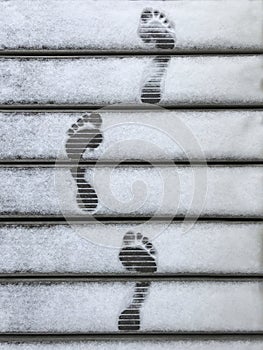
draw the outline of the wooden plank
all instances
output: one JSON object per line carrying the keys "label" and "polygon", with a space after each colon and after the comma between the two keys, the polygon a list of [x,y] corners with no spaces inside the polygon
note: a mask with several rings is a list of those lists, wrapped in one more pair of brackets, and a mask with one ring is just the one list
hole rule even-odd
{"label": "wooden plank", "polygon": [[[74,104],[101,105],[122,103],[126,104],[151,103],[160,103],[164,105],[189,105],[196,106],[204,104],[209,105],[263,105],[263,95],[261,87],[262,65],[262,56],[246,56],[184,56],[180,57],[160,56],[153,57],[99,58],[72,58],[52,59],[48,58],[0,59],[0,103],[4,105],[21,104],[62,104],[69,105]],[[157,81],[156,85],[153,81]]]}
{"label": "wooden plank", "polygon": [[[262,4],[260,0],[230,0],[205,1],[201,0],[193,1],[122,1],[106,0],[102,1],[64,0],[60,1],[50,0],[47,4],[40,0],[14,0],[10,2],[2,1],[0,5],[0,37],[1,49],[52,49],[121,50],[156,50],[167,32],[174,40],[174,44],[167,47],[173,50],[192,50],[209,49],[224,50],[253,49],[262,48]],[[144,16],[145,22],[140,26],[140,19],[145,10],[151,8],[155,21]],[[160,18],[160,11],[166,17]],[[162,22],[167,18],[169,24]],[[153,41],[154,35],[159,41]]]}
{"label": "wooden plank", "polygon": [[138,335],[136,335],[137,339],[131,339],[131,337],[125,340],[124,339],[90,340],[69,340],[62,339],[55,341],[53,336],[52,339],[46,340],[46,336],[42,341],[39,339],[32,342],[32,337],[26,341],[24,338],[19,338],[19,342],[14,340],[13,342],[10,340],[0,344],[0,349],[9,350],[28,350],[29,348],[33,350],[59,350],[63,349],[68,350],[106,350],[135,350],[139,349],[148,350],[159,350],[163,348],[166,350],[210,350],[214,348],[218,350],[262,350],[262,341],[258,339],[253,339],[253,337],[248,337],[246,339],[239,337],[227,339],[226,337],[222,339],[218,340],[211,338],[207,340],[202,340],[198,336],[196,340],[186,339],[175,339],[173,341],[169,335],[169,340],[165,339],[145,340],[142,339],[138,340]]}
{"label": "wooden plank", "polygon": [[[0,226],[0,248],[1,252],[0,261],[0,275],[11,274],[51,274],[102,274],[111,276],[113,274],[138,274],[143,273],[154,274],[240,274],[247,275],[263,273],[263,257],[262,253],[263,231],[263,223],[251,223],[201,222],[182,225],[182,223],[151,222],[147,224],[120,224],[105,224],[97,222],[86,225],[4,225]],[[148,239],[144,242],[135,235],[129,244],[129,248],[138,249],[138,258],[143,251],[145,265],[139,267],[136,261],[130,262],[130,269],[125,266],[126,261],[130,261],[130,257],[125,236],[127,232],[140,233]],[[155,271],[147,269],[146,257],[151,257],[157,267]],[[154,251],[150,252],[146,246],[148,243],[152,243]],[[122,261],[118,255],[122,254]]]}
{"label": "wooden plank", "polygon": [[257,161],[262,160],[263,148],[263,136],[262,111],[243,110],[217,111],[169,111],[165,110],[127,111],[107,111],[107,108],[95,112],[101,116],[102,122],[99,127],[86,120],[92,114],[88,112],[30,112],[0,113],[0,159],[5,160],[25,159],[30,160],[64,160],[72,158],[70,152],[65,148],[71,138],[68,134],[71,130],[72,125],[80,124],[74,134],[80,139],[83,134],[84,130],[92,132],[95,127],[102,135],[102,142],[95,148],[88,146],[87,142],[83,142],[83,148],[79,150],[79,156],[86,160],[93,160],[97,159],[105,161],[137,160],[160,161],[204,160],[215,161],[237,160],[241,161],[252,160]]}
{"label": "wooden plank", "polygon": [[262,180],[263,168],[259,166],[207,167],[162,166],[156,167],[148,166],[94,167],[85,167],[81,166],[77,168],[24,168],[0,168],[1,183],[0,192],[0,211],[2,215],[59,215],[63,214],[66,216],[95,214],[99,216],[162,216],[171,217],[184,215],[199,216],[238,216],[261,217],[263,208],[262,203],[263,189]]}
{"label": "wooden plank", "polygon": [[[105,282],[59,281],[55,282],[45,281],[26,282],[22,281],[7,282],[0,285],[0,296],[1,316],[0,333],[100,333],[124,331],[159,332],[258,332],[263,331],[263,319],[262,282],[258,281],[176,281],[148,282],[144,281],[124,282]],[[133,316],[129,319],[128,314]]]}

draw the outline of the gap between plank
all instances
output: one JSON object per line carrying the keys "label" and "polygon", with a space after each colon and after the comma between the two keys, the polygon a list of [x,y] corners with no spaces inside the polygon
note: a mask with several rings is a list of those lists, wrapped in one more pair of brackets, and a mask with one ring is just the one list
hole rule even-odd
{"label": "gap between plank", "polygon": [[[145,104],[145,106],[142,104],[137,105],[135,104],[125,106],[125,105],[118,106],[114,105],[110,105],[70,104],[39,104],[0,104],[0,111],[5,112],[12,112],[17,111],[21,112],[36,111],[36,110],[40,112],[47,111],[53,111],[51,112],[60,111],[64,112],[85,111],[92,111],[100,109],[107,107],[107,111],[116,110],[143,110],[149,110],[149,104]],[[202,110],[206,110],[210,111],[217,110],[247,110],[262,111],[263,107],[263,102],[260,104],[253,104],[255,105],[247,104],[196,104],[192,105],[186,104],[173,104],[169,105],[159,104],[155,106],[169,110],[193,110],[197,111]]]}
{"label": "gap between plank", "polygon": [[[119,223],[124,224],[137,223],[141,223],[149,220],[159,222],[165,221],[168,219],[165,217],[131,217],[119,216],[115,217],[103,216],[99,217],[94,215],[91,220],[89,217],[81,216],[67,217],[67,220],[62,216],[36,216],[8,215],[0,215],[0,225],[21,225],[19,224],[28,225],[67,225],[67,221],[68,219],[71,223],[82,224],[94,223],[94,220],[105,223],[117,224]],[[186,221],[190,222],[194,220],[198,222],[221,222],[244,223],[257,223],[263,221],[263,216],[259,217],[218,216],[210,217],[209,216],[203,217],[199,217],[198,219],[189,217],[185,218],[184,216],[179,216],[173,218],[172,222],[179,222]]]}
{"label": "gap between plank", "polygon": [[34,283],[46,285],[62,283],[66,283],[70,284],[75,283],[109,283],[118,282],[122,283],[135,282],[185,282],[189,283],[194,282],[233,282],[237,283],[256,282],[263,282],[263,275],[253,276],[255,275],[227,276],[222,274],[216,275],[212,275],[212,274],[204,276],[192,275],[186,275],[178,276],[166,274],[167,275],[153,275],[149,276],[141,275],[126,275],[125,276],[115,274],[109,275],[98,275],[72,276],[63,275],[54,277],[47,275],[45,276],[41,275],[33,274],[29,276],[24,276],[15,275],[11,277],[7,275],[0,277],[0,285],[9,284],[16,284],[21,283],[30,285]]}
{"label": "gap between plank", "polygon": [[140,341],[144,340],[151,341],[149,340],[158,341],[158,340],[165,341],[173,341],[171,340],[180,341],[192,340],[211,341],[216,340],[225,341],[252,340],[259,341],[263,341],[263,332],[216,332],[212,331],[204,332],[197,331],[195,332],[169,332],[165,333],[159,332],[151,332],[147,333],[143,332],[99,333],[69,333],[65,334],[61,333],[4,333],[0,334],[0,343],[13,342],[23,342],[39,342],[43,343],[48,342],[58,342],[91,341]]}
{"label": "gap between plank", "polygon": [[137,50],[132,50],[128,49],[124,50],[86,49],[60,49],[56,50],[52,49],[26,49],[20,48],[22,49],[11,50],[13,49],[0,50],[0,57],[13,57],[11,56],[20,57],[28,56],[41,57],[45,56],[50,57],[63,57],[67,56],[73,58],[71,57],[96,56],[141,56],[156,56],[154,55],[163,56],[179,56],[183,55],[194,56],[205,55],[212,56],[216,55],[217,56],[226,55],[224,56],[245,55],[258,55],[263,54],[263,48],[259,49],[194,49],[179,49],[171,51],[172,50],[143,50],[145,49]]}

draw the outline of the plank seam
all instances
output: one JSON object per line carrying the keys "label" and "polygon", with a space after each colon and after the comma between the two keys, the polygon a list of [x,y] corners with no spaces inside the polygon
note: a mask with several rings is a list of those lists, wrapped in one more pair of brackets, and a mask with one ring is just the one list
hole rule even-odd
{"label": "plank seam", "polygon": [[79,162],[77,164],[73,161],[65,162],[32,162],[34,163],[23,160],[23,163],[14,161],[12,162],[6,162],[0,161],[0,168],[17,168],[17,167],[26,169],[27,168],[45,168],[56,169],[54,168],[70,169],[78,167],[79,165],[83,165],[84,168],[87,168],[96,166],[97,168],[104,167],[115,167],[119,168],[132,166],[133,167],[137,167],[150,168],[154,169],[154,166],[170,168],[191,168],[195,167],[198,168],[202,167],[217,168],[240,168],[246,167],[257,168],[262,168],[263,164],[263,161],[253,161],[221,162],[206,162],[202,161],[184,162],[178,162],[174,161],[171,165],[171,160],[169,163],[163,162],[141,162],[143,161],[133,162],[134,161],[126,162],[111,161],[103,162],[105,161]]}
{"label": "plank seam", "polygon": [[202,340],[208,341],[219,340],[228,340],[228,341],[241,339],[246,340],[250,338],[257,341],[263,341],[263,332],[212,332],[214,331],[206,332],[169,332],[165,333],[157,332],[134,332],[111,333],[40,333],[4,333],[0,334],[0,343],[5,343],[10,341],[15,342],[38,342],[44,340],[44,342],[59,342],[67,340],[68,342],[77,341],[123,341],[130,340],[128,341],[148,340],[167,340]]}
{"label": "plank seam", "polygon": [[[122,167],[130,166],[139,167],[151,166],[168,167],[179,166],[190,167],[195,166],[202,167],[200,166],[217,167],[225,167],[262,166],[263,164],[263,159],[257,160],[250,159],[248,160],[238,160],[230,159],[206,161],[207,162],[195,160],[190,162],[189,160],[172,160],[166,163],[165,161],[133,161],[133,160],[121,162],[112,160],[113,161],[102,161],[98,159],[94,160],[81,161],[77,164],[86,167],[91,167],[95,166],[100,167],[111,167],[115,166]],[[76,167],[76,162],[69,160],[52,160],[30,159],[29,160],[25,159],[18,159],[0,160],[0,168],[13,167],[24,167],[28,168],[32,167],[49,168],[55,168],[59,167],[66,168]]]}
{"label": "plank seam", "polygon": [[121,283],[136,282],[188,282],[186,283],[195,282],[233,282],[237,283],[256,282],[263,282],[263,274],[257,276],[249,275],[234,276],[214,275],[208,275],[200,277],[191,275],[187,276],[183,276],[165,275],[162,276],[158,275],[144,276],[136,275],[124,276],[126,277],[115,275],[110,276],[108,275],[103,275],[92,277],[91,275],[83,277],[77,276],[55,276],[57,277],[47,276],[34,275],[28,276],[19,276],[17,275],[13,277],[5,276],[0,278],[0,285],[11,284],[17,284],[21,283],[31,285],[29,284],[35,283],[47,285],[52,284],[66,283],[70,284],[75,283],[108,283],[117,282]]}
{"label": "plank seam", "polygon": [[[52,224],[67,224],[67,220],[71,222],[76,222],[76,224],[83,224],[94,223],[94,220],[101,222],[108,223],[128,223],[128,224],[137,222],[140,223],[144,222],[148,220],[159,222],[165,221],[168,219],[165,217],[123,217],[119,216],[113,217],[106,216],[102,217],[98,217],[94,216],[92,218],[79,216],[69,217],[66,218],[62,216],[38,216],[0,215],[0,225],[14,224],[18,224],[22,223],[27,224],[37,225],[45,223]],[[207,216],[203,216],[196,219],[196,218],[177,216],[170,221],[175,222],[179,222],[186,221],[190,222],[194,220],[196,222],[225,222],[248,223],[255,223],[263,221],[263,217],[231,216],[215,216],[211,217]]]}
{"label": "plank seam", "polygon": [[[0,112],[12,112],[17,111],[21,112],[36,111],[36,110],[40,112],[46,111],[50,111],[54,112],[56,111],[67,112],[96,110],[106,108],[108,112],[114,110],[140,110],[142,111],[149,110],[149,105],[146,103],[144,107],[143,104],[138,105],[134,104],[126,106],[124,105],[119,106],[113,105],[105,105],[65,104],[0,104]],[[187,110],[191,111],[193,110],[198,111],[205,110],[209,111],[224,110],[228,111],[233,110],[238,110],[242,111],[244,110],[263,111],[263,102],[260,104],[253,104],[255,105],[247,104],[192,104],[194,105],[186,104],[178,104],[176,105],[172,104],[170,105],[158,104],[159,107],[165,109],[174,111],[179,110]]]}
{"label": "plank seam", "polygon": [[137,282],[135,281],[160,282],[168,281],[171,282],[194,282],[198,281],[205,282],[224,282],[228,281],[239,282],[263,282],[263,273],[203,273],[176,273],[172,274],[168,273],[141,274],[129,273],[131,274],[115,273],[102,274],[80,273],[52,273],[18,273],[0,273],[0,284],[13,283],[34,283],[39,281],[42,283],[53,283],[68,282],[66,283],[85,282],[89,283],[92,282]]}
{"label": "plank seam", "polygon": [[234,332],[226,334],[227,333],[212,333],[206,334],[202,333],[198,334],[186,333],[182,334],[176,333],[138,333],[124,333],[115,333],[85,334],[63,334],[41,333],[36,333],[32,334],[24,333],[10,334],[4,333],[0,334],[0,343],[12,342],[13,343],[39,342],[43,343],[52,341],[52,343],[83,341],[136,341],[140,340],[143,341],[156,340],[169,341],[173,340],[178,341],[196,340],[209,341],[218,340],[222,341],[225,340],[229,341],[242,340],[248,340],[263,341],[263,334],[258,332],[250,333],[238,333]]}
{"label": "plank seam", "polygon": [[72,58],[96,56],[106,56],[104,57],[119,56],[131,57],[138,56],[167,56],[167,55],[176,57],[177,56],[233,56],[242,55],[246,56],[255,55],[259,55],[263,54],[263,49],[249,49],[203,49],[197,50],[178,49],[177,51],[165,50],[135,50],[103,50],[75,49],[55,50],[49,49],[51,50],[32,49],[0,50],[0,57],[13,57],[17,58],[22,57],[36,57],[63,58],[68,57]]}

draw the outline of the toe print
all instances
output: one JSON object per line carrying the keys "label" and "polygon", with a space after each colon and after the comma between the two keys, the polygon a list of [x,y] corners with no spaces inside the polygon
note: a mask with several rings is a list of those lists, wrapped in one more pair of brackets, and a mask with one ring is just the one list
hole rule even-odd
{"label": "toe print", "polygon": [[[154,247],[147,237],[144,236],[140,233],[134,233],[130,231],[126,233],[123,239],[123,245],[119,254],[119,258],[123,266],[129,271],[134,271],[140,273],[153,273],[157,271],[156,258],[156,253]],[[135,288],[131,303],[125,310],[120,313],[118,324],[118,329],[121,331],[138,331],[140,328],[140,311],[143,304],[148,293],[150,285],[150,282],[136,282]]]}
{"label": "toe print", "polygon": [[101,127],[102,120],[100,115],[96,113],[89,114],[91,115],[86,114],[82,118],[78,119],[76,123],[72,125],[68,132],[69,137],[66,143],[66,151],[69,159],[73,159],[77,159],[75,160],[81,159],[84,153],[87,148],[94,149],[98,147],[103,141],[103,137],[99,128]]}
{"label": "toe print", "polygon": [[101,116],[97,113],[92,113],[90,114],[86,114],[79,119],[71,127],[68,131],[69,138],[68,139],[65,146],[68,157],[76,162],[76,168],[71,169],[71,173],[76,183],[78,190],[76,200],[78,205],[83,211],[90,212],[94,212],[98,204],[98,198],[94,188],[85,180],[85,168],[81,167],[78,163],[83,157],[84,152],[88,149],[95,149],[102,143],[103,137],[100,130],[102,122]]}
{"label": "toe print", "polygon": [[[173,23],[167,18],[165,14],[151,8],[147,8],[142,11],[138,32],[140,37],[145,43],[153,46],[158,49],[173,49],[175,45],[175,32]],[[146,74],[141,90],[141,102],[155,104],[161,102],[165,74],[170,61],[170,56],[156,56],[151,63],[149,74]]]}
{"label": "toe print", "polygon": [[165,14],[151,8],[147,8],[143,10],[141,15],[139,27],[138,31],[139,35],[144,42],[148,44],[153,44],[156,48],[161,49],[173,49],[175,45],[175,33],[174,24],[167,18]]}
{"label": "toe print", "polygon": [[150,242],[149,242],[147,237],[143,237],[140,233],[134,234],[133,232],[129,232],[125,234],[123,241],[123,246],[119,254],[119,258],[124,267],[129,271],[133,271],[141,273],[152,273],[156,272],[157,268],[156,261],[156,254],[155,250]]}

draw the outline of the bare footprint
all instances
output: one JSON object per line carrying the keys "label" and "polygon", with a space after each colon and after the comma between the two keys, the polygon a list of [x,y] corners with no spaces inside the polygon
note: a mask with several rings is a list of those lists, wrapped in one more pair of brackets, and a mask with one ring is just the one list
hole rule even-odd
{"label": "bare footprint", "polygon": [[157,268],[156,261],[156,254],[155,250],[147,237],[145,237],[140,233],[127,232],[123,239],[123,246],[119,254],[119,258],[124,267],[128,270],[137,272],[142,273],[152,273],[156,272]]}
{"label": "bare footprint", "polygon": [[[127,232],[123,239],[123,246],[119,254],[119,258],[124,267],[128,270],[140,273],[153,273],[157,271],[156,258],[156,254],[155,250],[147,237],[145,237],[140,233]],[[140,310],[144,302],[149,290],[150,282],[136,282],[135,288],[131,303],[125,310],[120,313],[118,324],[118,329],[121,331],[136,331],[140,329]]]}
{"label": "bare footprint", "polygon": [[152,8],[145,8],[142,12],[139,26],[138,31],[139,35],[144,42],[148,44],[154,44],[155,47],[161,49],[173,49],[175,45],[175,28],[173,23],[167,18],[165,14],[156,10]]}
{"label": "bare footprint", "polygon": [[86,169],[82,166],[79,165],[79,160],[83,159],[83,155],[87,148],[92,149],[99,147],[103,140],[103,137],[100,129],[102,122],[100,114],[96,113],[89,114],[86,114],[79,119],[71,127],[68,131],[69,138],[68,139],[65,146],[68,157],[76,162],[76,167],[71,169],[71,173],[76,183],[78,190],[76,200],[78,205],[83,211],[92,212],[97,208],[98,202],[98,198],[94,188],[86,181],[85,176]]}
{"label": "bare footprint", "polygon": [[[145,8],[142,12],[138,29],[138,33],[142,41],[158,49],[162,49],[166,50],[173,49],[175,45],[175,39],[176,41],[174,24],[167,18],[165,14],[151,8]],[[162,55],[154,57],[148,70],[150,72],[145,75],[141,90],[141,102],[155,104],[161,101],[165,75],[170,61],[170,56],[160,56]]]}

